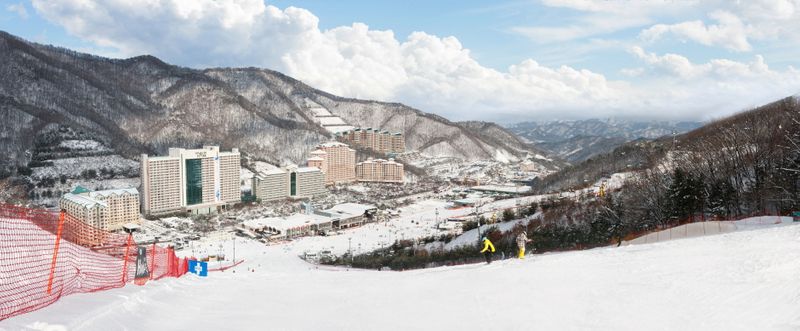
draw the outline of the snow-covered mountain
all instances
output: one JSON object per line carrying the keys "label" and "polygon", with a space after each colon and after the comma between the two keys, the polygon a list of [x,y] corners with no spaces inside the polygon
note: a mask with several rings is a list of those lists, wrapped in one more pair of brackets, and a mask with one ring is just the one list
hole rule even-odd
{"label": "snow-covered mountain", "polygon": [[120,155],[134,159],[138,153],[164,153],[168,147],[195,147],[204,144],[219,144],[224,149],[237,147],[256,158],[276,163],[301,162],[313,146],[332,138],[331,133],[315,120],[309,104],[320,105],[351,126],[380,128],[405,134],[407,149],[429,155],[469,160],[508,158],[518,159],[535,150],[518,140],[499,138],[476,133],[464,126],[401,104],[343,98],[313,88],[297,80],[274,71],[254,68],[233,68],[198,70],[171,65],[149,55],[125,59],[110,59],[32,43],[0,31],[0,111],[5,121],[0,122],[0,152],[9,157],[0,160],[0,168],[26,164],[30,159],[36,135],[58,124],[88,133]]}
{"label": "snow-covered mountain", "polygon": [[680,134],[702,126],[701,122],[634,121],[615,119],[588,119],[590,120],[525,122],[514,124],[508,127],[512,132],[541,148],[554,155],[571,162],[580,162],[593,156],[611,151],[615,148],[629,141],[640,139],[653,139],[674,134]]}

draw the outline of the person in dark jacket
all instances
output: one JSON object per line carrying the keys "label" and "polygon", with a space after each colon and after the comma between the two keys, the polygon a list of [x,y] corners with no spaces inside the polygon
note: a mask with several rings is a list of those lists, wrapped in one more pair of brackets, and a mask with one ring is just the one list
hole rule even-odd
{"label": "person in dark jacket", "polygon": [[488,238],[488,237],[484,236],[482,239],[484,246],[482,250],[480,252],[484,254],[487,264],[490,264],[492,261],[492,255],[495,251],[495,248],[493,244]]}

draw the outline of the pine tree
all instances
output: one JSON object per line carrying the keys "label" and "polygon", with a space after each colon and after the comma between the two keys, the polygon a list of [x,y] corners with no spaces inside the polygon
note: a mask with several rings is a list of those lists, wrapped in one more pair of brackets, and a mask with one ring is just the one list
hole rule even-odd
{"label": "pine tree", "polygon": [[516,216],[515,212],[511,209],[507,209],[503,211],[502,218],[503,222],[508,222],[513,220],[517,217]]}
{"label": "pine tree", "polygon": [[702,178],[694,175],[680,168],[676,168],[673,173],[673,181],[669,188],[667,196],[669,197],[671,204],[671,216],[675,219],[683,219],[691,216],[698,211],[702,211],[705,200],[703,192],[705,187]]}

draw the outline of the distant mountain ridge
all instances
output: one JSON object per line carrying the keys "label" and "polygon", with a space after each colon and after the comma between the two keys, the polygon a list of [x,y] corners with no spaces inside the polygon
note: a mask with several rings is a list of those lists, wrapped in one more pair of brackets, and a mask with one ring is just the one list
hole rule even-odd
{"label": "distant mountain ridge", "polygon": [[579,162],[600,154],[606,153],[627,142],[639,139],[654,139],[675,134],[681,134],[702,126],[701,122],[635,121],[615,119],[589,119],[587,120],[524,122],[508,126],[509,130],[520,137],[551,154],[570,162]]}
{"label": "distant mountain ridge", "polygon": [[[32,43],[0,31],[0,111],[5,121],[0,122],[0,151],[9,156],[0,160],[0,168],[27,164],[36,136],[61,124],[87,132],[117,153],[135,159],[139,153],[164,154],[169,147],[194,147],[206,144],[219,144],[224,149],[238,147],[255,158],[275,163],[301,163],[315,144],[332,139],[331,133],[314,121],[312,113],[305,106],[309,99],[354,126],[379,128],[404,134],[408,150],[427,155],[452,157],[464,160],[496,159],[499,154],[502,158],[521,159],[528,154],[542,152],[518,140],[508,139],[501,130],[478,133],[458,123],[401,104],[339,97],[316,89],[278,72],[254,68],[218,68],[199,70],[170,65],[152,56],[140,56],[127,59],[109,59],[60,48]],[[502,133],[502,137],[491,136],[493,132]]]}

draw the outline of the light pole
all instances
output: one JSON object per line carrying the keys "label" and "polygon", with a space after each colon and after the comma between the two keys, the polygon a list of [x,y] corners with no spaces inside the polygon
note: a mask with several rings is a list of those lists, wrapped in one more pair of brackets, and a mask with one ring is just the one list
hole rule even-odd
{"label": "light pole", "polygon": [[435,222],[437,225],[438,226],[439,224],[439,219],[438,221],[439,212],[437,207],[435,210]]}
{"label": "light pole", "polygon": [[219,245],[219,251],[217,256],[217,260],[219,263],[220,268],[222,264],[222,260],[220,258],[221,255],[223,255],[224,249],[223,243],[222,241]]}
{"label": "light pole", "polygon": [[481,231],[480,226],[481,228],[480,217],[480,206],[476,204],[475,209],[476,207],[476,219],[477,225],[478,241],[480,244],[481,238]]}
{"label": "light pole", "polygon": [[352,237],[351,237],[349,238],[348,239],[348,254],[350,255],[351,259],[351,266],[353,262],[352,246],[351,243]]}

